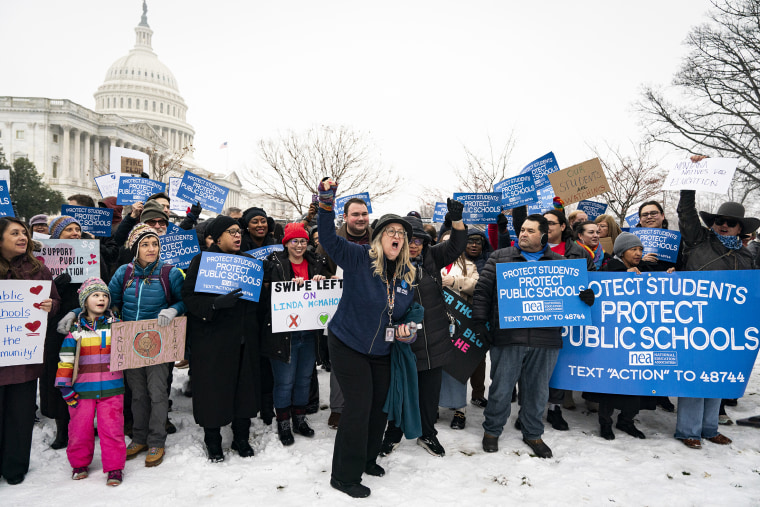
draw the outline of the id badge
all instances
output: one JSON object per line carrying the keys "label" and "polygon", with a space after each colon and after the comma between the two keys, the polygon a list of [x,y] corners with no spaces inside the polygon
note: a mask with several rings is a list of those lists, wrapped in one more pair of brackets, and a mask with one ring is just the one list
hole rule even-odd
{"label": "id badge", "polygon": [[385,328],[385,341],[388,342],[393,342],[395,337],[395,328],[390,326]]}

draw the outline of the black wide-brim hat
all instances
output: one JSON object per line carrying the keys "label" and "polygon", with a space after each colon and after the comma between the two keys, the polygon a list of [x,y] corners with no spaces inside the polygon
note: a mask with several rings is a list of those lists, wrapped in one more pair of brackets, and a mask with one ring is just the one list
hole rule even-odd
{"label": "black wide-brim hat", "polygon": [[380,234],[386,226],[392,223],[397,223],[403,226],[406,233],[407,240],[412,237],[413,233],[411,224],[403,218],[394,214],[386,214],[380,217],[373,229],[371,239],[374,240],[378,234]]}
{"label": "black wide-brim hat", "polygon": [[712,214],[707,212],[701,211],[700,216],[707,227],[712,227],[716,217],[722,216],[723,217],[736,219],[742,226],[742,233],[748,234],[756,230],[760,227],[760,219],[752,217],[745,217],[745,209],[743,205],[739,203],[730,201],[720,205],[716,213]]}

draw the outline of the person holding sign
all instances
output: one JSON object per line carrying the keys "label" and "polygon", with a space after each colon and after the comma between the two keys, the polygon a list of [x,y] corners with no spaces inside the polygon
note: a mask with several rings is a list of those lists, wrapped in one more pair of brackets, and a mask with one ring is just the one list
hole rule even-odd
{"label": "person holding sign", "polygon": [[345,405],[335,440],[330,485],[356,499],[370,496],[370,489],[360,483],[363,472],[375,476],[383,476],[385,472],[376,462],[386,422],[386,414],[382,411],[390,384],[390,350],[395,338],[413,335],[408,325],[399,324],[414,301],[415,268],[410,262],[408,238],[412,236],[412,226],[398,215],[384,215],[379,219],[370,239],[370,245],[358,245],[336,235],[334,227],[335,214],[333,208],[337,183],[327,177],[318,185],[319,201],[318,223],[321,245],[332,259],[343,268],[344,290],[338,308],[328,326],[328,340],[333,373],[337,378],[345,399]]}
{"label": "person holding sign", "polygon": [[[656,201],[648,201],[641,204],[638,212],[639,222],[635,227],[664,229],[668,229],[668,222],[665,216],[662,206]],[[643,256],[642,260],[645,265],[647,265],[650,271],[666,271],[671,268],[682,269],[684,260],[683,258],[684,246],[682,237],[679,247],[678,254],[678,259],[676,263],[669,262],[658,258],[655,253],[649,253]]]}
{"label": "person holding sign", "polygon": [[[284,446],[292,445],[294,441],[293,432],[306,437],[314,437],[314,432],[306,420],[306,406],[308,402],[312,373],[315,364],[317,340],[319,331],[309,330],[286,333],[264,333],[261,354],[270,357],[274,380],[273,395],[280,441]],[[285,251],[274,251],[267,259],[266,269],[269,282],[295,281],[299,286],[309,279],[317,281],[325,279],[325,259],[307,250],[308,234],[301,223],[291,223],[286,225],[282,242],[285,247]],[[291,432],[291,410],[293,422]]]}
{"label": "person holding sign", "polygon": [[[9,484],[14,485],[22,483],[29,468],[31,447],[36,407],[37,380],[43,372],[43,364],[21,364],[0,367],[0,476],[4,477]],[[30,231],[22,221],[13,217],[1,217],[0,222],[0,280],[53,280],[50,271],[34,257]],[[50,297],[39,303],[41,309],[51,315],[56,315],[61,304],[55,284],[52,282]]]}
{"label": "person holding sign", "polygon": [[[188,315],[187,337],[191,347],[190,364],[192,375],[193,413],[196,423],[204,428],[204,438],[209,460],[213,462],[223,462],[221,427],[231,423],[233,435],[232,448],[242,457],[250,457],[255,454],[248,441],[252,416],[256,416],[260,406],[259,363],[259,303],[241,299],[242,293],[240,288],[223,295],[195,292],[202,254],[195,256],[186,272],[187,276],[182,292]],[[206,229],[215,243],[207,249],[206,253],[221,253],[251,257],[241,251],[241,236],[243,232],[237,220],[227,216],[218,216]]]}

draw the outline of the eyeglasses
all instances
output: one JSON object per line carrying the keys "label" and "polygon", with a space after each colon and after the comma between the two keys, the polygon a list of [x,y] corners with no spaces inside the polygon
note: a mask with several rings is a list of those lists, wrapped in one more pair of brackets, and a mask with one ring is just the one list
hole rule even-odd
{"label": "eyeglasses", "polygon": [[305,245],[309,242],[305,239],[301,239],[293,239],[289,241],[289,243],[295,246],[298,245]]}
{"label": "eyeglasses", "polygon": [[559,222],[547,221],[547,224],[550,226],[554,226],[559,225]]}
{"label": "eyeglasses", "polygon": [[165,220],[161,219],[151,219],[144,222],[151,227],[160,226],[167,226],[168,224],[169,223]]}
{"label": "eyeglasses", "polygon": [[416,246],[422,246],[423,244],[423,240],[418,238],[415,238],[410,241],[410,244],[412,244]]}
{"label": "eyeglasses", "polygon": [[734,227],[738,225],[738,220],[729,218],[721,217],[716,217],[714,220],[714,224],[719,226],[726,225],[729,227]]}
{"label": "eyeglasses", "polygon": [[404,230],[398,230],[386,228],[384,232],[386,236],[391,237],[395,237],[402,238],[406,236],[406,231]]}
{"label": "eyeglasses", "polygon": [[649,212],[641,213],[641,218],[655,217],[661,214],[659,211],[653,211]]}
{"label": "eyeglasses", "polygon": [[242,230],[238,228],[239,229],[233,229],[224,231],[227,233],[231,236],[238,236],[242,234]]}
{"label": "eyeglasses", "polygon": [[467,244],[480,244],[482,243],[481,239],[477,238],[472,238],[467,240]]}

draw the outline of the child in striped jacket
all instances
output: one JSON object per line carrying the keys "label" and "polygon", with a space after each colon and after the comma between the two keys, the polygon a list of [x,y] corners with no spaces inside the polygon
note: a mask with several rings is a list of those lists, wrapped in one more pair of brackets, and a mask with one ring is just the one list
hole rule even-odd
{"label": "child in striped jacket", "polygon": [[78,291],[81,314],[62,344],[55,384],[60,390],[69,407],[70,417],[67,456],[73,469],[72,478],[78,480],[86,478],[94,453],[94,419],[97,411],[98,431],[101,448],[103,471],[108,474],[107,485],[114,486],[121,484],[126,457],[126,448],[123,429],[123,402],[124,386],[123,373],[119,371],[110,372],[111,334],[111,324],[118,321],[110,309],[110,294],[107,286],[100,278],[90,278],[83,283]]}

